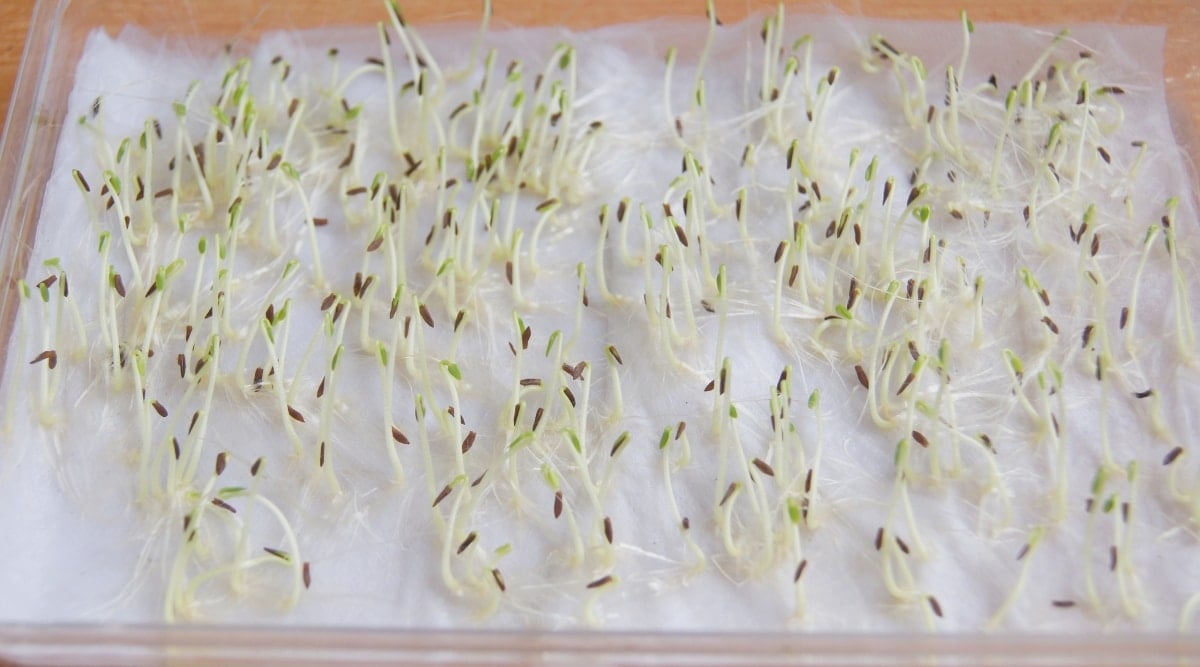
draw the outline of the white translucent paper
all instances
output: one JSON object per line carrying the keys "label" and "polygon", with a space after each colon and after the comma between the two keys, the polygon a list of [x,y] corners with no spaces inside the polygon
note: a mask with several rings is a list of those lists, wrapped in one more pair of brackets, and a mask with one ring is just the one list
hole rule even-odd
{"label": "white translucent paper", "polygon": [[[944,68],[959,64],[962,26],[788,16],[781,43],[789,55],[801,34],[814,36],[810,68],[799,72],[775,114],[761,112],[762,19],[720,28],[706,57],[703,110],[694,89],[708,24],[659,22],[578,33],[544,29],[492,30],[478,47],[475,26],[420,29],[447,80],[433,103],[443,123],[480,82],[480,61],[495,47],[490,94],[499,97],[509,61],[520,59],[526,96],[538,72],[569,86],[556,44],[574,46],[578,88],[561,136],[580,152],[534,163],[513,209],[521,299],[506,279],[508,194],[499,195],[496,226],[465,177],[475,110],[460,111],[444,175],[430,169],[440,137],[409,91],[396,95],[399,142],[425,163],[412,181],[390,134],[385,76],[371,70],[338,91],[334,85],[381,51],[374,29],[267,35],[252,53],[211,56],[136,33],[92,35],[77,74],[64,128],[27,279],[31,287],[55,271],[42,262],[59,257],[85,331],[79,332],[56,284],[47,310],[33,288],[14,335],[5,387],[8,433],[0,476],[0,531],[11,536],[0,569],[0,620],[156,621],[169,617],[348,626],[874,631],[1174,631],[1200,583],[1193,518],[1200,497],[1187,439],[1196,432],[1195,311],[1196,210],[1163,100],[1160,29],[1100,26],[1072,29],[1037,69],[1084,67],[1095,108],[1086,151],[1068,151],[1055,188],[1027,165],[1055,119],[1014,124],[990,181],[1007,91],[1053,43],[1055,31],[980,24],[960,88],[974,106],[957,121],[966,157],[936,156],[923,171],[929,226],[903,210],[927,126],[950,128]],[[183,334],[198,265],[201,312],[214,304],[215,248],[233,202],[216,185],[212,215],[204,215],[194,184],[183,204],[182,267],[151,338],[147,393],[170,413],[163,419],[141,404],[128,363],[122,390],[111,389],[96,296],[113,297],[97,252],[97,230],[111,232],[110,259],[135,307],[176,250],[168,195],[152,203],[157,240],[139,249],[144,280],[135,285],[113,210],[91,228],[87,201],[103,212],[102,171],[122,140],[161,125],[151,194],[169,185],[177,102],[201,82],[186,119],[194,143],[208,130],[223,74],[243,54],[268,140],[264,156],[251,156],[243,213],[254,227],[239,248],[216,388],[194,479],[178,491],[140,494],[143,416],[151,428],[152,479],[168,474],[171,434],[183,441],[207,383],[188,395],[175,358],[199,359]],[[381,250],[365,253],[378,228],[361,220],[369,196],[344,194],[383,172],[404,186],[411,206],[393,233],[407,264],[396,320],[388,320],[392,293],[376,286],[364,343],[361,307],[350,306],[333,402],[315,397],[333,351],[320,332],[322,301],[331,290],[348,297],[358,270],[388,282]],[[243,340],[259,327],[270,293],[276,311],[290,298],[282,377],[304,422],[287,418],[270,388],[255,390],[251,371],[271,364],[259,329],[238,375]],[[922,58],[936,123],[907,124],[889,64],[870,53],[871,35]],[[274,549],[294,551],[266,506],[233,493],[234,516],[208,502],[220,487],[253,487],[288,519],[312,578],[291,605],[298,570],[273,560],[244,572],[240,591],[230,569]],[[304,126],[288,155],[315,212],[325,286],[318,283],[305,214],[270,155],[284,141],[290,97],[305,99]],[[884,429],[874,424],[854,366],[881,366],[895,356],[884,400],[899,417]],[[392,420],[413,444],[396,446],[385,421],[378,344],[391,345],[407,317],[414,355],[393,347]],[[775,291],[799,256],[774,257],[796,221],[808,231],[810,286],[782,286],[777,329]],[[174,575],[184,515],[202,506],[209,554],[198,554]],[[789,366],[791,430],[773,443],[769,396]],[[1102,383],[1095,380],[1096,339],[1081,347],[1082,331],[1102,319],[1111,338]],[[1120,310],[1130,304],[1148,229],[1158,227],[1138,288],[1134,333],[1119,326]],[[885,322],[890,282],[879,253],[888,228],[902,229],[894,255],[895,301]],[[839,71],[811,139],[804,114],[834,65]],[[849,264],[851,229],[826,237],[846,206],[860,226],[862,260]],[[1161,220],[1171,196],[1180,201],[1171,226],[1183,285],[1176,285]],[[927,367],[901,398],[910,330]],[[389,26],[396,90],[413,77],[400,40]],[[1038,414],[1027,415],[1015,395],[1006,348],[1023,360],[1022,396]],[[510,395],[521,377],[543,381],[520,390],[527,405],[513,428]],[[842,315],[852,273],[859,287],[849,344]],[[704,173],[673,188],[686,147]],[[1106,456],[1110,464],[1089,525],[1085,503]],[[567,509],[555,520],[546,464],[560,481]],[[286,85],[270,101],[275,54],[291,66]],[[715,390],[727,355],[734,418]],[[425,463],[413,406],[423,394],[429,463]],[[664,480],[664,460],[694,548],[687,545]],[[906,485],[897,485],[896,449],[902,438],[910,452]],[[903,417],[906,400],[937,406],[938,417]],[[906,280],[927,278],[930,303],[918,308]],[[226,533],[237,519],[248,527],[241,560]],[[540,405],[546,411],[534,444],[518,440]],[[554,196],[563,205],[538,233],[539,204]],[[262,231],[274,186],[278,246]],[[465,244],[441,245],[447,208]],[[122,311],[123,339],[144,339],[132,311]],[[1036,233],[1022,212],[1040,178]],[[665,53],[680,49],[664,109]],[[191,586],[192,604],[172,607],[170,586]],[[406,479],[396,484],[386,448],[396,448]],[[664,297],[660,252],[677,267]],[[979,329],[974,322],[975,278],[984,277]],[[1028,566],[1028,578],[1003,617],[996,616]],[[735,213],[738,188],[746,188],[744,233]],[[462,438],[477,433],[456,483]],[[53,346],[58,368],[28,362]],[[229,463],[210,487],[215,457],[224,450]],[[948,383],[934,372],[944,338]],[[565,386],[589,407],[572,410],[560,391]],[[891,207],[881,205],[884,179],[895,178]],[[1075,137],[1082,116],[1065,116],[1062,132]],[[433,417],[453,404],[466,423]],[[514,314],[533,330],[524,351]],[[90,182],[90,201],[81,196],[72,169]],[[899,580],[899,599],[885,588],[886,568]],[[46,317],[65,333],[46,345]],[[583,361],[588,369],[575,379],[559,368]],[[727,506],[732,516],[729,546],[720,537]],[[347,125],[340,99],[363,110]],[[276,281],[292,257],[300,266],[283,284]],[[714,279],[723,264],[729,280],[724,298]],[[806,500],[811,525],[791,521]],[[569,521],[577,521],[583,558],[575,550]],[[618,457],[609,454],[622,432],[630,437]],[[605,204],[609,238],[597,249]],[[55,389],[48,406],[40,401],[43,380]],[[1089,232],[1073,241],[1091,203]],[[589,306],[579,307],[581,263]],[[602,295],[599,260],[614,298]],[[1043,541],[1017,558],[1038,529]],[[257,482],[248,469],[265,456]],[[885,550],[872,544],[885,525]],[[446,177],[460,181],[439,198]]]}

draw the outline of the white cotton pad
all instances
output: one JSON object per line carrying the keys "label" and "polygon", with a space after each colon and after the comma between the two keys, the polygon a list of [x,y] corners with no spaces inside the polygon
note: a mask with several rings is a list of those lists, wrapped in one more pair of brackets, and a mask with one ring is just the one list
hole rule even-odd
{"label": "white cotton pad", "polygon": [[1083,26],[1066,33],[1007,25],[961,25],[779,15],[716,28],[703,21],[663,21],[582,31],[455,26],[366,28],[266,34],[250,52],[209,57],[136,31],[89,35],[46,191],[6,374],[0,533],[8,535],[0,569],[0,621],[247,621],[296,625],[856,632],[1167,632],[1189,623],[1188,601],[1199,591],[1197,467],[1196,204],[1164,103],[1161,28]]}

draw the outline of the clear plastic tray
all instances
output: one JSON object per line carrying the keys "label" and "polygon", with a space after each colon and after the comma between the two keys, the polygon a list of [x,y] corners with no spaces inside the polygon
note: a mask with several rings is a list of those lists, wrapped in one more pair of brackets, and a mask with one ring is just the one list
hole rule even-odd
{"label": "clear plastic tray", "polygon": [[[1024,636],[1020,635],[835,635],[800,633],[726,634],[580,632],[390,629],[335,630],[331,629],[194,625],[115,626],[84,622],[70,625],[0,624],[0,665],[51,664],[543,664],[807,664],[874,665],[925,664],[1112,664],[1167,665],[1200,661],[1200,637],[1193,635]],[[88,32],[99,26],[113,33],[130,23],[170,39],[204,38],[205,44],[252,42],[262,31],[344,24],[368,25],[379,18],[381,7],[375,2],[333,3],[317,0],[37,0],[0,148],[0,269],[5,287],[0,293],[0,341],[10,338],[17,303],[15,281],[26,274],[29,250],[56,147],[79,55]],[[848,0],[816,9],[881,18],[956,20],[963,4],[974,20],[1053,26],[1100,22],[1166,25],[1165,75],[1178,138],[1192,156],[1196,154],[1200,107],[1200,7],[1188,0],[1053,2],[1030,0],[972,2]],[[513,1],[496,3],[494,26],[556,24],[584,28],[669,16],[690,16],[703,12],[703,2],[606,3],[565,0],[558,2]],[[478,2],[405,1],[405,14],[414,25],[441,20],[475,21],[479,14]],[[728,22],[773,7],[772,1],[717,2],[720,15]],[[0,347],[0,367],[4,367],[8,343]],[[21,536],[0,537],[0,545]]]}

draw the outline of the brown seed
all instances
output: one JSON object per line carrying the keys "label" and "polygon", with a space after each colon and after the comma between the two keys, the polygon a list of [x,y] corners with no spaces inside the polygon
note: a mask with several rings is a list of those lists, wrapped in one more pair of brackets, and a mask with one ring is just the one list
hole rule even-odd
{"label": "brown seed", "polygon": [[773,263],[778,263],[783,257],[786,251],[787,247],[786,241],[780,241],[775,251],[774,256]]}
{"label": "brown seed", "polygon": [[921,431],[913,430],[911,434],[914,440],[921,446],[927,448],[929,445],[929,441],[925,435]]}
{"label": "brown seed", "polygon": [[1049,316],[1044,316],[1041,320],[1052,333],[1056,335],[1060,332],[1057,325]]}
{"label": "brown seed", "polygon": [[506,592],[506,586],[505,581],[499,569],[494,568],[490,571],[497,586],[501,592]]}
{"label": "brown seed", "polygon": [[47,350],[38,354],[30,363],[30,365],[36,364],[42,361],[46,361],[49,369],[54,369],[57,365],[57,352],[54,350]]}
{"label": "brown seed", "polygon": [[910,549],[904,540],[898,536],[894,537],[895,542],[903,554],[907,555],[910,553]]}
{"label": "brown seed", "polygon": [[222,474],[226,467],[227,463],[227,453],[223,451],[216,456],[215,463],[215,474],[218,476]]}
{"label": "brown seed", "polygon": [[870,385],[868,376],[864,368],[863,368],[861,364],[855,366],[855,370],[859,383],[865,388],[869,389]]}
{"label": "brown seed", "polygon": [[302,569],[302,577],[305,589],[309,589],[311,585],[312,581],[311,570],[311,566],[309,562],[304,562]]}
{"label": "brown seed", "polygon": [[587,589],[594,589],[599,588],[608,584],[613,581],[613,577],[610,575],[606,575],[589,583],[586,586]]}
{"label": "brown seed", "polygon": [[269,547],[263,547],[264,551],[269,554],[286,562],[290,560],[290,556],[287,552]]}
{"label": "brown seed", "polygon": [[570,403],[573,408],[576,407],[576,399],[573,393],[569,387],[563,387],[562,391],[564,395]]}
{"label": "brown seed", "polygon": [[218,507],[227,511],[231,513],[237,513],[236,508],[235,508],[219,498],[213,498],[211,502],[214,506]]}
{"label": "brown seed", "polygon": [[304,423],[305,421],[303,414],[293,407],[289,405],[287,409],[289,416],[294,420],[298,422]]}
{"label": "brown seed", "polygon": [[774,477],[775,473],[772,467],[765,461],[760,458],[755,458],[752,462],[757,469],[765,475],[772,477]]}
{"label": "brown seed", "polygon": [[461,446],[461,450],[464,454],[470,451],[474,444],[476,439],[476,431],[470,431],[464,439]]}
{"label": "brown seed", "polygon": [[172,446],[174,459],[178,461],[181,456],[181,446],[177,437],[172,437]]}
{"label": "brown seed", "polygon": [[528,349],[528,346],[531,339],[532,333],[531,327],[526,326],[522,332],[521,336],[522,350]]}
{"label": "brown seed", "polygon": [[713,391],[716,383],[715,380],[710,380],[706,385],[703,391],[708,392]]}
{"label": "brown seed", "polygon": [[114,273],[112,277],[112,286],[119,296],[123,298],[126,296],[126,292],[124,284],[120,274]]}
{"label": "brown seed", "polygon": [[322,377],[317,389],[316,393],[316,397],[320,399],[323,395],[325,390],[326,377]]}
{"label": "brown seed", "polygon": [[723,507],[738,490],[741,485],[737,482],[731,482],[718,505],[718,507]]}
{"label": "brown seed", "polygon": [[555,493],[553,507],[553,513],[555,520],[561,516],[563,509],[563,495],[562,491],[556,491]]}
{"label": "brown seed", "polygon": [[264,462],[264,458],[260,457],[251,465],[250,472],[252,477],[256,477],[261,469]]}
{"label": "brown seed", "polygon": [[1112,545],[1109,550],[1109,567],[1110,571],[1115,571],[1118,564],[1118,550],[1116,546]]}
{"label": "brown seed", "polygon": [[613,543],[613,530],[611,518],[606,516],[603,522],[603,529],[605,538],[608,543],[611,544]]}
{"label": "brown seed", "polygon": [[531,430],[536,431],[538,428],[544,414],[544,407],[538,407],[535,413],[531,428]]}
{"label": "brown seed", "polygon": [[1129,312],[1129,308],[1127,306],[1122,308],[1120,312],[1119,325],[1119,329],[1123,330],[1127,324]]}
{"label": "brown seed", "polygon": [[1170,465],[1176,461],[1183,453],[1184,449],[1179,446],[1175,446],[1163,459],[1162,464],[1165,466]]}
{"label": "brown seed", "polygon": [[898,389],[896,393],[897,396],[901,395],[912,383],[915,379],[914,373],[910,372],[906,376],[904,380]]}
{"label": "brown seed", "polygon": [[798,565],[794,573],[793,580],[794,584],[798,582],[802,576],[807,566],[808,562],[806,559],[802,559]]}
{"label": "brown seed", "polygon": [[432,507],[436,507],[452,492],[452,488],[448,483],[439,493],[436,497],[432,504]]}
{"label": "brown seed", "polygon": [[680,225],[676,224],[674,228],[675,233],[681,245],[685,247],[689,247],[688,238],[684,230]]}
{"label": "brown seed", "polygon": [[475,542],[477,536],[476,532],[472,531],[457,548],[457,554],[460,555]]}
{"label": "brown seed", "polygon": [[1028,553],[1030,549],[1029,543],[1024,543],[1018,553],[1015,560],[1020,561],[1024,559]]}
{"label": "brown seed", "polygon": [[422,303],[423,304],[419,304],[419,313],[423,321],[430,327],[434,327],[434,321],[426,305]]}
{"label": "brown seed", "polygon": [[321,311],[325,311],[332,307],[337,300],[337,294],[331,292],[322,300],[320,308]]}
{"label": "brown seed", "polygon": [[326,443],[323,441],[319,443],[319,454],[318,463],[319,467],[323,468],[325,464],[326,452]]}
{"label": "brown seed", "polygon": [[542,380],[538,378],[525,378],[520,380],[519,384],[523,387],[534,386],[542,386]]}
{"label": "brown seed", "polygon": [[874,541],[874,546],[877,551],[882,550],[883,541],[885,532],[883,527],[879,527],[877,531]]}
{"label": "brown seed", "polygon": [[158,413],[160,417],[165,418],[168,416],[168,412],[165,406],[164,406],[157,400],[153,400],[151,404],[152,408]]}
{"label": "brown seed", "polygon": [[616,361],[618,365],[623,365],[623,361],[619,352],[615,346],[611,344],[607,346],[607,351],[612,358],[612,359]]}
{"label": "brown seed", "polygon": [[381,247],[384,241],[384,238],[382,234],[377,235],[367,247],[366,250],[368,253],[373,252],[377,250]]}
{"label": "brown seed", "polygon": [[77,168],[72,170],[73,175],[77,180],[84,191],[90,193],[90,187],[88,183],[81,172]]}
{"label": "brown seed", "polygon": [[1084,329],[1082,333],[1082,347],[1086,348],[1090,340],[1094,328],[1094,324],[1088,324]]}
{"label": "brown seed", "polygon": [[400,431],[394,424],[391,428],[391,433],[392,437],[397,443],[405,445],[410,444],[409,440],[404,433]]}
{"label": "brown seed", "polygon": [[343,169],[349,166],[353,160],[355,153],[355,144],[350,142],[348,153],[341,163],[339,163],[338,168]]}
{"label": "brown seed", "polygon": [[1071,600],[1053,600],[1051,603],[1053,607],[1060,608],[1069,608],[1074,607],[1076,603]]}
{"label": "brown seed", "polygon": [[927,598],[930,607],[935,615],[939,618],[943,617],[942,609],[938,601],[934,596],[930,595]]}
{"label": "brown seed", "polygon": [[806,474],[804,489],[805,494],[812,492],[811,491],[813,479],[813,469],[809,468]]}

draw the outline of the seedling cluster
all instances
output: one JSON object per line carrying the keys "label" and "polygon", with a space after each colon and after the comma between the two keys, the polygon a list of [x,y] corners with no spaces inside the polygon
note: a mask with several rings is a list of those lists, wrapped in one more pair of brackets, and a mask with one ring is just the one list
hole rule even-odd
{"label": "seedling cluster", "polygon": [[[71,131],[91,139],[96,162],[64,166],[87,216],[87,252],[41,246],[21,293],[5,426],[13,433],[25,417],[57,442],[79,430],[76,404],[111,413],[103,439],[138,514],[163,519],[165,619],[220,616],[245,595],[290,606],[340,595],[320,579],[338,564],[319,527],[361,502],[396,526],[407,550],[422,553],[450,598],[479,613],[523,614],[549,604],[576,621],[601,625],[664,586],[735,590],[756,580],[787,591],[788,620],[804,624],[826,604],[855,617],[819,580],[851,581],[866,607],[895,606],[891,624],[996,629],[1081,613],[1105,623],[1166,605],[1185,628],[1197,601],[1150,599],[1152,529],[1185,528],[1193,552],[1200,513],[1200,470],[1190,452],[1198,380],[1192,282],[1198,247],[1194,205],[1147,180],[1170,150],[1131,136],[1123,104],[1141,92],[1064,30],[1021,57],[1025,73],[997,77],[970,60],[976,27],[961,15],[961,53],[936,72],[893,36],[859,35],[854,59],[791,26],[783,8],[748,25],[723,26],[711,1],[697,51],[668,44],[624,91],[605,78],[602,41],[578,34],[533,54],[483,26],[465,49],[425,41],[392,0],[369,42],[242,57],[228,48],[223,76],[195,83],[130,138],[108,132],[110,96],[97,98]],[[864,98],[875,104],[867,132],[851,118]],[[975,572],[977,589],[953,586],[947,572]]]}

